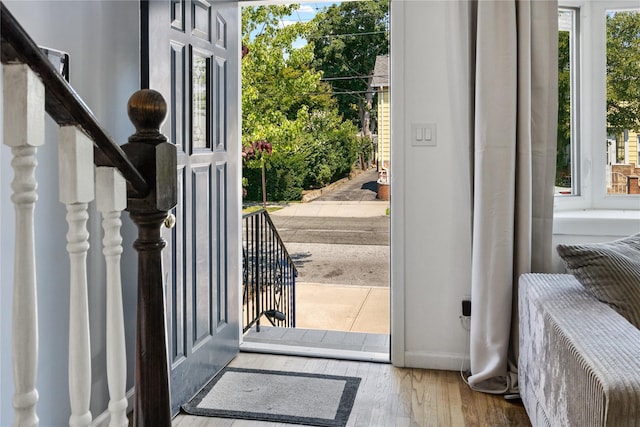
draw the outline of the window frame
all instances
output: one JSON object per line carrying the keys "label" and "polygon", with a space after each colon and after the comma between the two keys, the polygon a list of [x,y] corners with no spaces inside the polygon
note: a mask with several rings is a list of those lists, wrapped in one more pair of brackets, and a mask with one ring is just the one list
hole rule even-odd
{"label": "window frame", "polygon": [[[577,80],[573,86],[572,101],[575,96],[575,106],[572,113],[572,143],[572,151],[577,157],[572,157],[573,185],[573,194],[555,196],[554,208],[557,211],[595,209],[630,210],[640,210],[640,195],[607,195],[606,190],[606,152],[599,141],[605,141],[607,137],[606,130],[606,11],[611,10],[638,9],[637,0],[560,0],[557,8],[576,9],[577,62]],[[574,118],[577,122],[577,126],[573,126]]]}

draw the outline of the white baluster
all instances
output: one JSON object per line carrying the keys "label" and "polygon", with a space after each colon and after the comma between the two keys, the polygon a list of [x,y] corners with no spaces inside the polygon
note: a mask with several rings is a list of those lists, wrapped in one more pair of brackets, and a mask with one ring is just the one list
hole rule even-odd
{"label": "white baluster", "polygon": [[93,143],[78,129],[71,126],[59,127],[59,167],[60,201],[67,206],[67,220],[69,228],[67,235],[67,249],[70,260],[69,367],[69,389],[71,409],[70,426],[88,426],[93,418],[89,410],[91,385],[91,363],[88,308],[86,259],[89,246],[88,240],[89,236],[86,226],[88,218],[87,205],[94,197]]}
{"label": "white baluster", "polygon": [[127,204],[126,183],[123,177],[115,168],[105,167],[97,167],[96,172],[96,197],[97,209],[101,212],[103,219],[102,224],[104,232],[103,245],[103,251],[106,261],[106,277],[107,285],[106,302],[107,322],[106,331],[107,375],[110,398],[109,406],[110,418],[109,427],[128,427],[126,388],[126,357],[124,319],[123,314],[120,262],[122,251],[122,238],[120,232],[121,222],[120,217]]}
{"label": "white baluster", "polygon": [[35,260],[34,214],[37,197],[37,183],[35,177],[37,147],[44,144],[44,88],[38,77],[24,64],[13,64],[3,66],[4,110],[4,144],[12,148],[14,176],[12,186],[16,217],[13,304],[12,311],[12,354],[15,391],[13,401],[15,413],[14,426],[37,426],[39,422],[35,407],[38,400],[38,393],[35,386],[36,380],[38,356],[37,296]]}

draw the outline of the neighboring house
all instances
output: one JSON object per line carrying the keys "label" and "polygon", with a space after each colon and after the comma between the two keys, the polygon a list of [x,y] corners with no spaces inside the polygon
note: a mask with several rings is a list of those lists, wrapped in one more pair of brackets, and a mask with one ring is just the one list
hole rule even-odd
{"label": "neighboring house", "polygon": [[[472,202],[469,171],[470,102],[468,41],[469,37],[467,2],[391,1],[394,35],[392,39],[393,64],[387,64],[380,76],[393,72],[394,97],[393,102],[395,184],[391,210],[392,361],[396,366],[456,370],[467,361],[468,332],[460,325],[460,301],[470,295]],[[6,1],[6,5],[38,44],[70,53],[70,83],[115,140],[124,143],[134,130],[125,113],[127,98],[141,86],[141,75],[149,64],[141,59],[140,3],[135,1]],[[35,214],[40,339],[37,384],[40,397],[37,408],[43,426],[67,425],[69,413],[68,378],[69,279],[66,237],[65,207],[58,201],[57,147],[54,127],[48,121],[46,145],[38,148],[38,201]],[[202,188],[198,199],[206,201],[204,210],[188,210],[189,217],[205,218],[216,209],[228,209],[231,231],[239,220],[241,201],[240,168],[218,157],[227,147],[235,151],[235,162],[240,160],[238,122],[217,123],[206,131],[214,133],[226,128],[231,134],[224,144],[180,152],[179,158],[190,173],[184,177],[184,192]],[[0,426],[11,425],[13,392],[11,356],[14,243],[23,236],[16,235],[11,192],[11,149],[0,144],[0,200],[2,227],[0,242]],[[588,197],[584,203],[554,222],[554,243],[605,240],[639,231],[629,210],[637,209],[637,198],[590,218],[588,209],[603,208]],[[88,260],[92,371],[91,410],[95,417],[107,408],[105,360],[104,263],[98,250]],[[135,230],[126,213],[123,217],[124,251],[122,264],[126,342],[128,351],[127,389],[133,385],[136,302],[136,255],[130,247]],[[181,31],[212,40],[208,31],[215,27],[214,37],[239,34],[238,11],[226,19],[191,24],[190,17],[208,17],[208,2],[167,2],[176,7],[160,21]],[[151,53],[158,55],[171,53],[180,78],[187,80],[189,75],[179,64],[195,62],[227,72],[231,80],[239,76],[240,45],[236,56],[223,60],[206,49],[190,49],[178,41]],[[214,235],[217,245],[234,244],[237,234],[218,236],[216,227],[198,232],[176,227],[181,234],[172,243],[184,244],[180,257],[190,269],[208,270],[210,260],[220,261],[220,255],[207,256],[213,245],[184,245],[195,234]],[[438,124],[438,145],[428,150],[410,145],[409,123],[426,120]],[[239,90],[235,85],[217,87],[229,112],[237,115]],[[233,181],[228,199],[214,199],[215,188],[209,174],[227,176]],[[241,277],[241,251],[229,250],[229,277]],[[602,155],[601,137],[589,142],[597,130],[583,132],[582,146]],[[190,99],[182,105],[169,105],[177,120],[191,121]],[[100,223],[93,218],[88,225],[92,248],[100,248]],[[184,288],[192,292],[191,270],[177,270],[175,277],[185,278]],[[611,7],[612,2],[584,2],[584,14],[595,13],[595,6]],[[389,165],[389,140],[381,140],[381,163]],[[179,132],[166,135],[184,151],[186,135]],[[190,92],[172,92],[164,86],[160,88],[169,102]],[[389,92],[377,81],[382,105],[389,105]],[[230,297],[229,311],[238,310],[241,305],[235,287],[235,299]],[[379,129],[387,124],[388,110],[379,116]],[[171,347],[177,365],[183,346]],[[170,332],[189,329],[186,324],[172,325]],[[188,345],[205,341],[191,336]],[[193,299],[193,293],[185,294],[182,302]],[[201,322],[207,328],[213,320],[207,318]],[[197,259],[192,250],[207,255]],[[214,40],[217,46],[226,46],[223,40]],[[194,83],[188,89],[203,89]],[[557,256],[554,265],[561,269]],[[224,2],[235,7],[241,3]]]}
{"label": "neighboring house", "polygon": [[377,56],[373,72],[371,87],[375,89],[378,97],[377,108],[377,142],[376,163],[379,171],[389,171],[391,166],[390,157],[391,157],[390,100],[390,63],[388,54],[381,56]]}
{"label": "neighboring house", "polygon": [[616,164],[633,164],[637,166],[639,165],[638,161],[640,156],[639,133],[626,130],[621,132],[617,138],[612,138],[607,140],[607,163],[611,165]]}
{"label": "neighboring house", "polygon": [[640,175],[640,153],[639,134],[626,130],[621,133],[617,139],[607,139],[607,192],[610,194],[640,194],[640,188],[638,185],[638,178]]}

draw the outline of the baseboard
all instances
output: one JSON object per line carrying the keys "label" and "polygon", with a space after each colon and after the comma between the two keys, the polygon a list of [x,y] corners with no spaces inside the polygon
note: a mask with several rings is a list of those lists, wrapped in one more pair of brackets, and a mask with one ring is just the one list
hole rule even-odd
{"label": "baseboard", "polygon": [[[98,416],[94,418],[90,425],[92,427],[108,427],[110,419],[110,414],[108,408]],[[126,395],[128,404],[127,409],[127,414],[133,410],[134,400],[134,389],[133,387],[127,391]]]}
{"label": "baseboard", "polygon": [[456,353],[432,352],[413,352],[409,351],[404,353],[404,357],[405,367],[410,368],[417,368],[454,371],[464,370],[468,370],[470,365],[469,358],[467,355]]}

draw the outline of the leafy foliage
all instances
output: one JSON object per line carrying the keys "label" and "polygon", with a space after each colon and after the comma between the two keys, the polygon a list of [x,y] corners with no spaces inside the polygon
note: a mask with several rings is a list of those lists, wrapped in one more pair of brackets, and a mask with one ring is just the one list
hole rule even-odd
{"label": "leafy foliage", "polygon": [[358,145],[355,127],[349,122],[343,122],[336,126],[340,119],[336,110],[316,112],[310,116],[301,141],[300,151],[306,160],[307,166],[307,172],[304,182],[305,188],[319,188],[348,175],[358,153]]}
{"label": "leafy foliage", "polygon": [[625,130],[640,131],[640,11],[621,11],[607,15],[607,117],[609,134],[618,134]]}
{"label": "leafy foliage", "polygon": [[[607,14],[606,37],[607,75],[607,134],[620,137],[623,130],[640,131],[640,13],[636,11],[620,11]],[[558,118],[556,172],[556,185],[569,186],[571,182],[570,150],[571,136],[571,107],[570,36],[569,32],[559,31],[558,72]]]}
{"label": "leafy foliage", "polygon": [[556,185],[567,187],[571,186],[571,167],[570,162],[571,146],[571,84],[570,61],[570,33],[566,31],[559,31],[558,66],[558,116],[557,139],[556,172]]}
{"label": "leafy foliage", "polygon": [[243,44],[248,52],[242,60],[242,135],[245,152],[255,151],[255,141],[268,141],[271,145],[271,155],[254,158],[248,156],[244,164],[243,174],[247,187],[247,199],[261,200],[261,170],[263,163],[266,169],[267,196],[271,200],[299,200],[303,190],[323,185],[348,174],[357,156],[356,128],[340,116],[329,85],[321,81],[322,73],[313,68],[313,44],[308,44],[302,47],[295,47],[294,41],[307,36],[310,24],[297,22],[291,25],[282,25],[283,18],[291,14],[298,5],[284,6],[279,5],[244,8],[242,15]]}
{"label": "leafy foliage", "polygon": [[317,14],[312,23],[309,35],[314,47],[314,65],[316,69],[323,70],[325,78],[358,77],[350,79],[329,80],[334,92],[340,94],[337,98],[339,112],[346,119],[350,119],[357,127],[362,128],[364,111],[367,106],[366,93],[368,89],[368,77],[372,73],[377,55],[385,55],[389,53],[389,0],[375,0],[373,1],[361,1],[345,2],[332,6]]}
{"label": "leafy foliage", "polygon": [[312,47],[308,45],[301,48],[293,48],[294,41],[306,34],[307,25],[301,23],[285,26],[280,25],[281,20],[298,7],[294,6],[262,6],[244,9],[242,15],[243,43],[248,49],[248,53],[242,62],[243,143],[247,144],[252,141],[263,139],[270,141],[276,146],[298,131],[300,127],[295,125],[299,110],[305,106],[309,110],[332,108],[334,103],[328,86],[320,81],[321,74],[310,66],[313,56]]}

